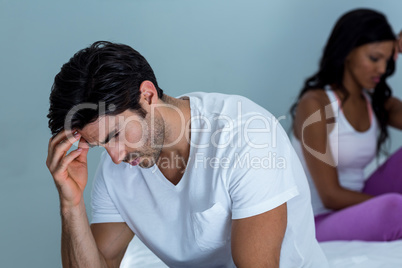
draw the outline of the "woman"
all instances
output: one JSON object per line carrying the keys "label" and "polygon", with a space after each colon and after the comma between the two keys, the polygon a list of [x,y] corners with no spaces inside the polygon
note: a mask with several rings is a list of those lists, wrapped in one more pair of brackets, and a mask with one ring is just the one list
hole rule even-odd
{"label": "woman", "polygon": [[402,130],[402,102],[393,97],[385,79],[393,73],[398,51],[401,51],[402,43],[395,40],[395,36],[384,15],[372,10],[360,9],[346,13],[337,22],[325,47],[318,72],[307,79],[296,103],[292,106],[293,126],[293,144],[303,164],[309,180],[316,223],[316,232],[318,241],[339,240],[388,241],[402,239],[402,150],[398,151],[392,156],[367,179],[364,175],[364,169],[379,153],[388,137],[388,125]]}

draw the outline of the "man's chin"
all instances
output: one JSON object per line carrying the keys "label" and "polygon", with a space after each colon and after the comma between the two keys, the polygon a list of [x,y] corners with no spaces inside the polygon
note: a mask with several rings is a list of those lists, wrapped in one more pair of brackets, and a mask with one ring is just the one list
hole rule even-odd
{"label": "man's chin", "polygon": [[138,164],[141,168],[148,169],[154,166],[155,165],[155,161],[152,159],[153,160],[149,159],[146,158],[144,159]]}

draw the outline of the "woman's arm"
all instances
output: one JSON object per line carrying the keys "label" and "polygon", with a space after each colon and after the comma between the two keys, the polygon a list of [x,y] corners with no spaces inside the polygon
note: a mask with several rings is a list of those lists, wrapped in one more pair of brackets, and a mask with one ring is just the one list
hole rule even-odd
{"label": "woman's arm", "polygon": [[[300,140],[307,166],[324,206],[330,209],[337,210],[345,208],[365,201],[372,197],[366,194],[349,190],[342,187],[339,183],[336,164],[337,162],[332,156],[329,146],[327,145],[329,132],[331,131],[330,124],[335,122],[327,122],[325,111],[325,107],[330,104],[324,90],[309,91],[303,96],[298,105],[294,125],[294,132],[296,137]],[[308,118],[313,115],[321,119],[314,123],[309,125],[305,124]]]}
{"label": "woman's arm", "polygon": [[396,128],[402,130],[402,101],[394,97],[390,97],[385,104],[385,108],[388,112],[389,116],[389,120],[388,124],[391,126]]}
{"label": "woman's arm", "polygon": [[[387,111],[389,115],[389,120],[388,124],[391,126],[402,130],[402,102],[398,99],[394,97],[390,97],[385,104],[385,108]],[[395,51],[394,60],[396,61],[399,53],[402,53],[402,30],[399,34],[397,39],[395,43]]]}

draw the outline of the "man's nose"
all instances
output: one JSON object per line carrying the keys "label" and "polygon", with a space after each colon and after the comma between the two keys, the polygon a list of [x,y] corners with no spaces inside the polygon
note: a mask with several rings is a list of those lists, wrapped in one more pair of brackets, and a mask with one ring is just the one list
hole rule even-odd
{"label": "man's nose", "polygon": [[117,143],[113,145],[104,146],[112,160],[115,164],[119,164],[123,161],[125,157],[125,153],[124,146],[118,143]]}

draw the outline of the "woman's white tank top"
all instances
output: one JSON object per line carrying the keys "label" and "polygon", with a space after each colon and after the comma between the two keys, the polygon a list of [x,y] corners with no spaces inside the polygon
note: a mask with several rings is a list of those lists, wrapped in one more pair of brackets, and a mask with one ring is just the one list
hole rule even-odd
{"label": "woman's white tank top", "polygon": [[[330,101],[330,105],[326,109],[326,117],[320,120],[325,120],[334,117],[335,123],[328,136],[329,143],[327,147],[330,151],[335,162],[331,164],[337,168],[338,179],[342,187],[355,191],[361,192],[364,186],[365,181],[364,168],[374,159],[376,152],[376,148],[378,129],[377,121],[373,113],[370,98],[366,91],[364,92],[370,117],[370,128],[363,132],[356,131],[347,120],[342,110],[340,101],[336,95],[329,86],[325,86],[325,91]],[[291,138],[293,146],[299,157],[306,173],[311,190],[312,204],[314,215],[319,215],[332,211],[329,209],[325,208],[319,196],[306,164],[302,150],[301,143],[293,134]],[[314,155],[322,159],[317,151]],[[322,177],[327,174],[321,174]]]}

